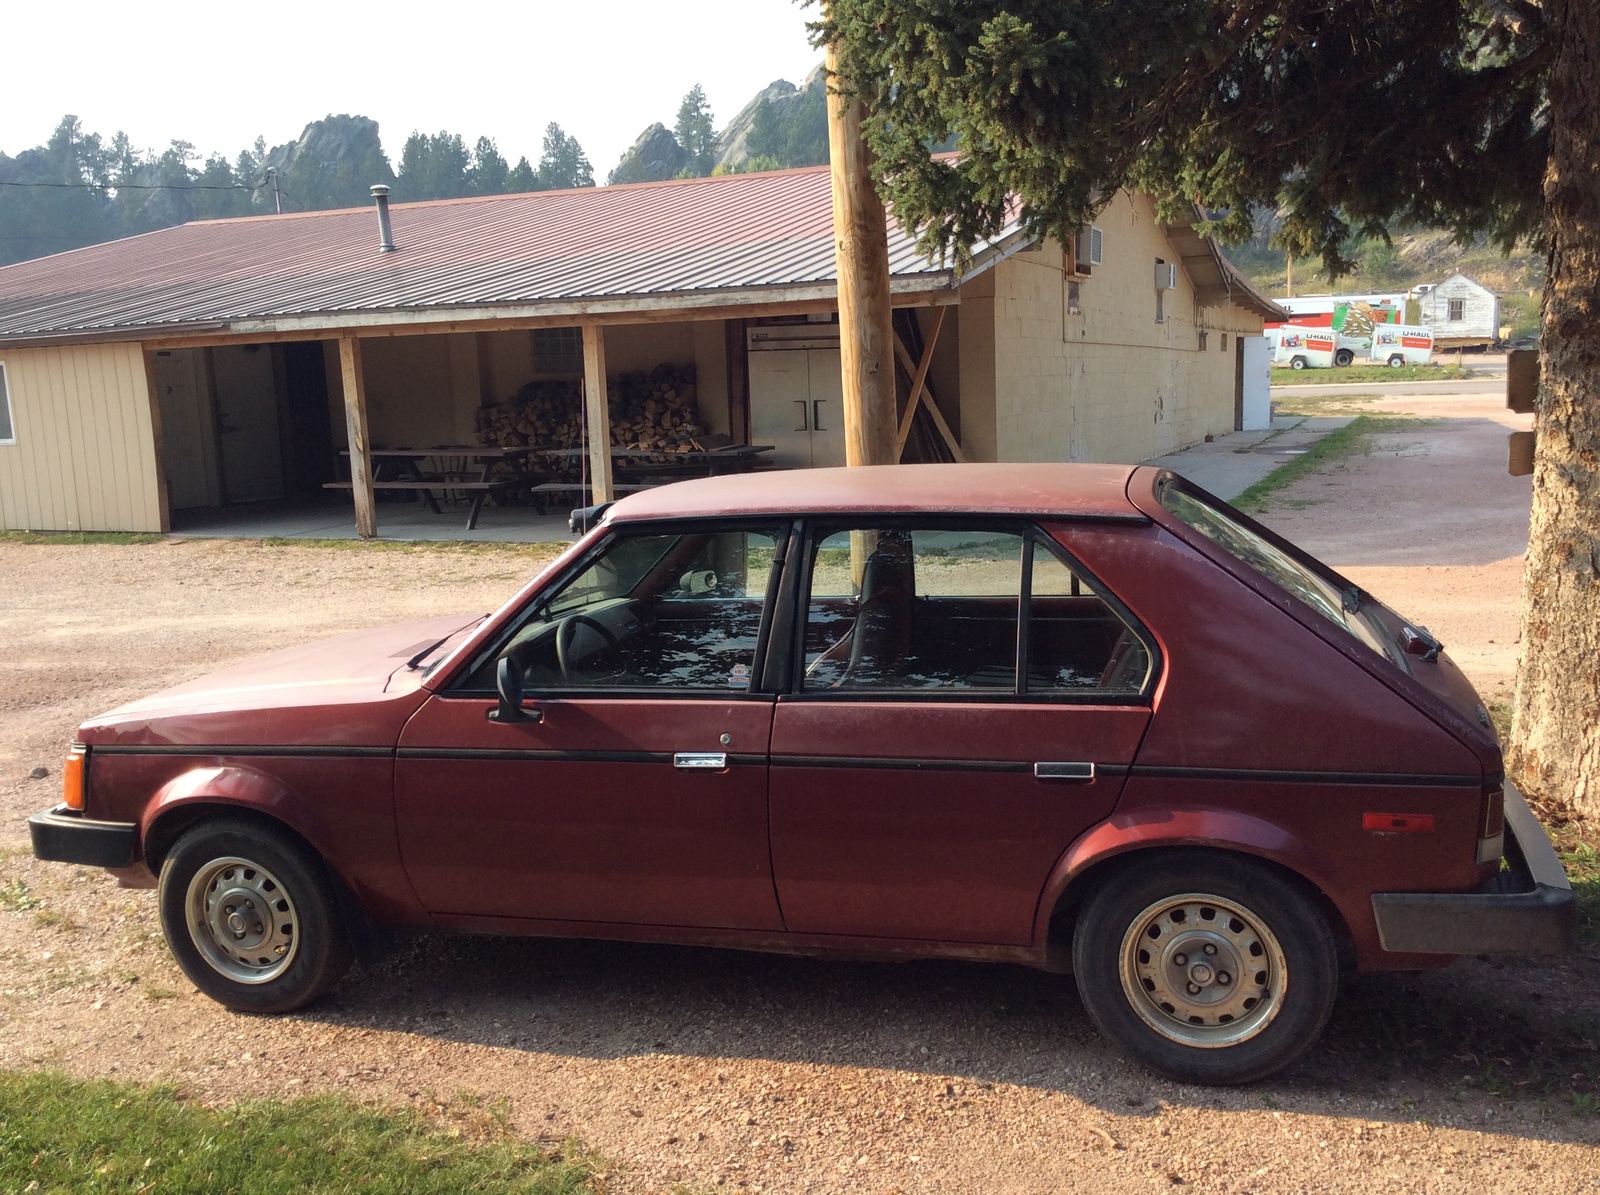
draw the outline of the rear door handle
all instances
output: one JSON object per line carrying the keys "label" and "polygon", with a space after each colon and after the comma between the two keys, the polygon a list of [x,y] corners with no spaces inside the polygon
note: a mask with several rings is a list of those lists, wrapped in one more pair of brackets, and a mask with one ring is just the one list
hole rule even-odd
{"label": "rear door handle", "polygon": [[1034,766],[1034,774],[1037,779],[1076,783],[1093,783],[1096,773],[1095,764],[1091,762],[1036,762]]}
{"label": "rear door handle", "polygon": [[727,753],[715,752],[681,752],[674,754],[673,763],[675,768],[686,770],[721,770],[727,767]]}
{"label": "rear door handle", "polygon": [[826,430],[821,427],[821,418],[820,407],[825,400],[812,400],[812,431],[822,431]]}

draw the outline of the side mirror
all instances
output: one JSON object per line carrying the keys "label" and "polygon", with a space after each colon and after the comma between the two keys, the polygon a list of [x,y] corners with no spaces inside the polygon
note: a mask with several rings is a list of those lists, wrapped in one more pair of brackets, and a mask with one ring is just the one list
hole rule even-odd
{"label": "side mirror", "polygon": [[508,656],[502,656],[497,663],[496,683],[499,699],[497,706],[486,714],[489,721],[504,723],[536,723],[542,721],[542,712],[525,710],[522,706],[522,673],[520,667]]}

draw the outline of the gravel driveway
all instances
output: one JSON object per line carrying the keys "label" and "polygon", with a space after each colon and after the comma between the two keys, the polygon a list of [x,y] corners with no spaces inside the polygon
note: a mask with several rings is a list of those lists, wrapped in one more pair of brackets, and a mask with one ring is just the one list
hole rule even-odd
{"label": "gravel driveway", "polygon": [[[228,1013],[194,992],[161,945],[152,893],[120,890],[94,870],[35,864],[26,853],[25,816],[54,801],[60,752],[78,720],[150,690],[277,646],[378,622],[494,607],[549,556],[548,551],[345,550],[172,540],[158,545],[63,547],[0,544],[0,1063],[176,1083],[199,1099],[343,1089],[363,1099],[434,1106],[480,1097],[509,1100],[514,1125],[531,1136],[576,1136],[606,1159],[606,1190],[893,1191],[1574,1191],[1600,1188],[1600,960],[1594,951],[1556,962],[1466,960],[1436,974],[1359,978],[1344,993],[1323,1043],[1292,1073],[1257,1087],[1222,1093],[1168,1083],[1131,1066],[1096,1036],[1068,979],[998,965],[845,963],[651,946],[421,935],[298,1016],[260,1019]],[[1514,554],[1440,557],[1427,511],[1482,496],[1503,477],[1504,434],[1480,399],[1407,401],[1444,421],[1286,492],[1267,517],[1433,627],[1489,695],[1510,683],[1520,560]],[[1510,527],[1526,517],[1526,479],[1490,503]],[[1383,496],[1396,488],[1431,494],[1397,525]],[[1364,519],[1386,551],[1378,560],[1352,528]],[[1393,545],[1411,543],[1417,556],[1394,560]]]}

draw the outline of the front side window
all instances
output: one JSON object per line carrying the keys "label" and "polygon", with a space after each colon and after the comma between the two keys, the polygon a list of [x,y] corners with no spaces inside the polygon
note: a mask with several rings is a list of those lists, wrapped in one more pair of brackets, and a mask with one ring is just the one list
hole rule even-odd
{"label": "front side window", "polygon": [[498,659],[507,655],[522,670],[524,691],[575,689],[646,690],[652,692],[743,693],[751,689],[757,649],[780,542],[787,537],[787,527],[770,527],[620,535],[550,595],[538,598],[508,640],[475,669],[462,688],[473,692],[492,691]]}
{"label": "front side window", "polygon": [[0,362],[0,444],[8,444],[15,443],[14,425],[5,363]]}
{"label": "front side window", "polygon": [[802,689],[816,693],[899,692],[990,695],[1138,693],[1150,670],[1149,652],[1108,604],[1038,539],[1021,528],[1010,530],[884,526],[826,529],[813,538],[804,628]]}

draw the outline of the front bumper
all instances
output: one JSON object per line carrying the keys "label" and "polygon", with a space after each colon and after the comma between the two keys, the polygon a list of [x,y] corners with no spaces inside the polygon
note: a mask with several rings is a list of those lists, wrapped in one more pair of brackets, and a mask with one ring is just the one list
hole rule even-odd
{"label": "front bumper", "polygon": [[62,804],[35,814],[28,819],[33,853],[38,860],[72,863],[109,868],[127,867],[135,862],[138,826],[133,823],[99,821],[86,818]]}
{"label": "front bumper", "polygon": [[1505,790],[1505,857],[1510,869],[1495,877],[1493,891],[1466,893],[1377,893],[1371,897],[1381,946],[1388,952],[1460,955],[1500,953],[1513,954],[1557,954],[1570,952],[1576,943],[1577,903],[1569,881],[1545,832],[1516,788],[1507,782]]}

